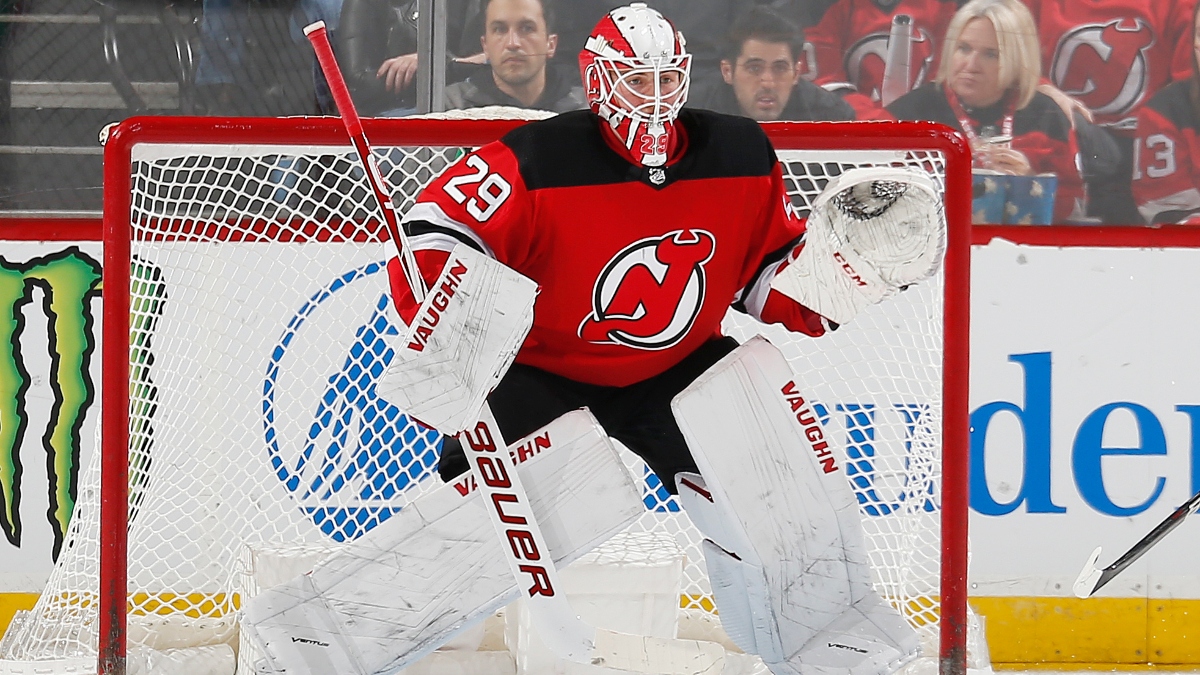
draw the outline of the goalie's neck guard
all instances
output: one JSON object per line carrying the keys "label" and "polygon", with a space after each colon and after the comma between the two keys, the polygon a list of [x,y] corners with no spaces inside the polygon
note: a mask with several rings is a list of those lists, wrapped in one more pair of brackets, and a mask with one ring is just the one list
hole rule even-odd
{"label": "goalie's neck guard", "polygon": [[627,149],[635,163],[645,166],[663,166],[679,143],[679,128],[675,121],[687,98],[689,88],[691,57],[686,53],[684,37],[660,14],[641,2],[613,10],[597,24],[580,54],[580,68],[590,108],[607,122],[617,141]]}

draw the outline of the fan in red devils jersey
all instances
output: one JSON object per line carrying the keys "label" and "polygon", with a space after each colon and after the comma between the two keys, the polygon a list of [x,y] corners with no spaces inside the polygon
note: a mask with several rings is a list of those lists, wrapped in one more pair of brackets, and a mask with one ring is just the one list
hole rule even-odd
{"label": "fan in red devils jersey", "polygon": [[1077,140],[1070,121],[1050,97],[1037,91],[1040,69],[1036,28],[1032,16],[1020,0],[971,0],[956,13],[946,35],[940,67],[934,82],[924,85],[894,101],[887,110],[899,120],[933,120],[961,130],[971,142],[976,166],[1016,175],[1055,173],[1058,177],[1054,211],[1054,222],[1066,222],[1069,216],[1082,214],[1083,187],[1077,164]]}
{"label": "fan in red devils jersey", "polygon": [[[472,246],[541,284],[533,326],[514,363],[488,399],[504,438],[518,439],[569,411],[587,405],[608,433],[642,456],[672,492],[676,472],[697,470],[669,407],[672,397],[737,345],[720,333],[720,321],[731,306],[764,321],[817,337],[832,327],[825,319],[770,288],[773,277],[800,251],[805,230],[789,203],[780,165],[768,140],[754,120],[681,107],[687,91],[687,57],[681,38],[662,16],[638,3],[613,10],[598,26],[581,56],[591,107],[525,125],[459,160],[428,186],[402,221],[424,274],[432,281],[457,243]],[[396,261],[389,269],[395,304],[406,322],[417,309]],[[449,479],[468,468],[456,439],[445,439],[439,473]]]}
{"label": "fan in red devils jersey", "polygon": [[1174,223],[1200,224],[1200,4],[1193,10],[1192,29],[1192,76],[1186,80],[1173,83],[1160,91],[1138,111],[1134,153],[1133,192],[1140,212],[1149,224]]}
{"label": "fan in red devils jersey", "polygon": [[957,6],[953,0],[839,0],[827,10],[818,24],[804,31],[813,49],[809,56],[808,71],[815,74],[815,83],[840,93],[847,91],[843,96],[855,109],[859,119],[878,119],[885,63],[892,20],[895,15],[906,14],[912,18],[911,89],[931,80],[936,71],[941,39]]}
{"label": "fan in red devils jersey", "polygon": [[1135,223],[1141,220],[1129,187],[1133,170],[1132,146],[1138,109],[1170,82],[1189,78],[1191,58],[1190,19],[1196,0],[1105,0],[1101,2],[1080,2],[1076,0],[1023,0],[1036,18],[1042,39],[1043,74],[1061,93],[1060,104],[1073,99],[1092,112],[1095,122],[1110,129],[1120,151],[1120,160],[1112,176],[1089,179],[1089,212],[1109,223]]}
{"label": "fan in red devils jersey", "polygon": [[1077,98],[1094,113],[1097,123],[1131,129],[1136,108],[1172,80],[1188,79],[1191,67],[1189,19],[1196,0],[1107,0],[1103,2],[1080,2],[1076,0],[1024,0],[1036,19],[1042,38],[1041,48],[1046,77],[1066,94]]}

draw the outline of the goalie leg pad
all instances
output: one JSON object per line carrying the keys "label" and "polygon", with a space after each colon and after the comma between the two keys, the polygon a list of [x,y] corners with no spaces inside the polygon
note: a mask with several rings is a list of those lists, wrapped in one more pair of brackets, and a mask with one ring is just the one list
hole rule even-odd
{"label": "goalie leg pad", "polygon": [[[275,667],[291,673],[366,675],[397,670],[423,656],[517,597],[519,591],[503,551],[511,542],[498,540],[470,475],[425,495],[303,576],[267,590],[247,601],[243,626]],[[640,492],[606,435],[586,410],[569,413],[509,449],[523,447],[530,438],[548,438],[550,445],[520,464],[518,469],[555,564],[566,565],[628,525],[644,512]]]}
{"label": "goalie leg pad", "polygon": [[839,325],[848,322],[866,307],[877,303],[909,285],[932,277],[940,266],[945,251],[947,234],[944,213],[935,185],[927,176],[906,168],[876,167],[849,170],[830,182],[814,202],[807,224],[805,244],[799,255],[772,280],[771,287]]}
{"label": "goalie leg pad", "polygon": [[[701,507],[698,523],[714,532],[711,539],[731,542],[731,553],[741,560],[740,577],[752,606],[749,612],[757,649],[774,672],[813,675],[883,675],[918,654],[918,635],[873,590],[856,500],[837,458],[833,455],[809,402],[792,381],[789,366],[779,350],[761,337],[752,339],[700,377],[673,401],[673,410],[702,474],[714,508]],[[856,629],[845,638],[857,641],[837,666],[816,666],[817,635],[828,641],[846,629],[862,624],[879,630]],[[714,567],[719,575],[732,569],[728,562],[717,558]],[[773,624],[770,628],[753,625],[760,615]],[[859,606],[871,608],[872,620],[865,620]],[[763,594],[754,593],[757,577],[762,579]],[[896,625],[876,618],[891,613]],[[777,653],[770,643],[776,638],[780,646]]]}
{"label": "goalie leg pad", "polygon": [[870,675],[895,672],[914,658],[916,654],[907,648],[908,638],[915,633],[897,611],[879,598],[870,596],[864,598],[838,616],[826,629],[816,634],[787,665],[790,672],[800,675]]}

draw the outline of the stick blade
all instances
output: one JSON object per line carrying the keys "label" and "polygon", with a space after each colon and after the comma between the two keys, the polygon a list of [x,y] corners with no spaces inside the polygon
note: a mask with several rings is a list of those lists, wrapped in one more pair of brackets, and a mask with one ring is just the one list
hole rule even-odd
{"label": "stick blade", "polygon": [[1102,577],[1102,570],[1097,568],[1096,564],[1101,553],[1101,547],[1097,547],[1090,555],[1073,586],[1073,590],[1076,596],[1082,599],[1089,598],[1096,590]]}

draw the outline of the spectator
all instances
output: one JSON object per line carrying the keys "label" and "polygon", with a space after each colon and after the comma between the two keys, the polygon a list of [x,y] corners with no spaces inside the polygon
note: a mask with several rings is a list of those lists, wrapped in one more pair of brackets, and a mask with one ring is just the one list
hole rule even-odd
{"label": "spectator", "polygon": [[711,96],[698,106],[729,114],[742,115],[760,121],[775,121],[854,120],[854,109],[839,97],[800,77],[804,38],[802,31],[784,16],[769,7],[762,6],[753,8],[738,18],[730,32],[726,54],[720,66],[725,85],[714,89]]}
{"label": "spectator", "polygon": [[[362,115],[401,115],[415,110],[416,100],[415,78],[417,67],[417,0],[344,0],[339,28],[334,34],[337,47],[337,55],[356,105]],[[469,56],[477,53],[479,0],[448,0],[446,29],[448,58],[447,80],[462,79],[471,67],[464,65],[456,55]],[[480,56],[468,59],[482,64],[483,60]]]}
{"label": "spectator", "polygon": [[1140,213],[1149,224],[1176,223],[1200,224],[1200,3],[1193,9],[1191,39],[1192,74],[1190,78],[1170,84],[1156,94],[1138,111],[1136,143],[1138,164],[1134,167],[1132,189]]}
{"label": "spectator", "polygon": [[199,23],[200,45],[195,81],[205,114],[263,114],[259,111],[248,109],[246,104],[255,101],[258,93],[245,83],[243,64],[246,56],[246,36],[253,32],[245,3],[234,0],[202,0],[202,16]]}
{"label": "spectator", "polygon": [[931,80],[938,67],[937,59],[941,50],[937,39],[944,34],[957,6],[954,0],[896,0],[890,3],[873,0],[837,0],[825,13],[818,24],[805,30],[811,49],[807,77],[827,89],[841,93],[857,112],[860,119],[881,117],[879,112],[886,55],[893,16],[903,14],[912,18],[911,87],[916,87]]}
{"label": "spectator", "polygon": [[237,0],[200,0],[202,15],[199,22],[199,40],[194,84],[196,109],[200,114],[269,116],[317,113],[310,72],[306,67],[314,61],[311,48],[306,42],[302,45],[293,42],[288,35],[289,16],[307,11],[316,11],[311,0],[298,1],[294,9],[284,5]]}
{"label": "spectator", "polygon": [[944,40],[939,69],[934,82],[926,84],[894,101],[887,111],[901,120],[930,120],[958,128],[968,137],[975,155],[975,166],[1014,175],[1027,175],[1052,172],[1058,177],[1054,222],[1063,222],[1082,214],[1082,182],[1077,166],[1077,141],[1069,119],[1050,97],[1037,91],[1041,71],[1037,29],[1027,8],[1018,0],[971,0],[954,15]]}
{"label": "spectator", "polygon": [[1041,51],[1047,82],[1041,89],[1067,110],[1078,110],[1109,130],[1120,148],[1119,163],[1111,175],[1089,180],[1089,212],[1108,223],[1123,224],[1142,222],[1132,194],[1133,147],[1138,107],[1172,81],[1191,77],[1191,39],[1189,19],[1196,0],[1133,0],[1093,2],[1074,0],[1024,0],[1037,21],[1043,37]]}
{"label": "spectator", "polygon": [[554,31],[554,12],[547,0],[484,0],[485,21],[481,41],[490,69],[473,74],[465,81],[448,86],[445,91],[447,108],[468,108],[499,105],[562,112],[586,107],[582,87],[575,86],[556,69],[547,69],[547,60],[555,54],[558,39]]}

